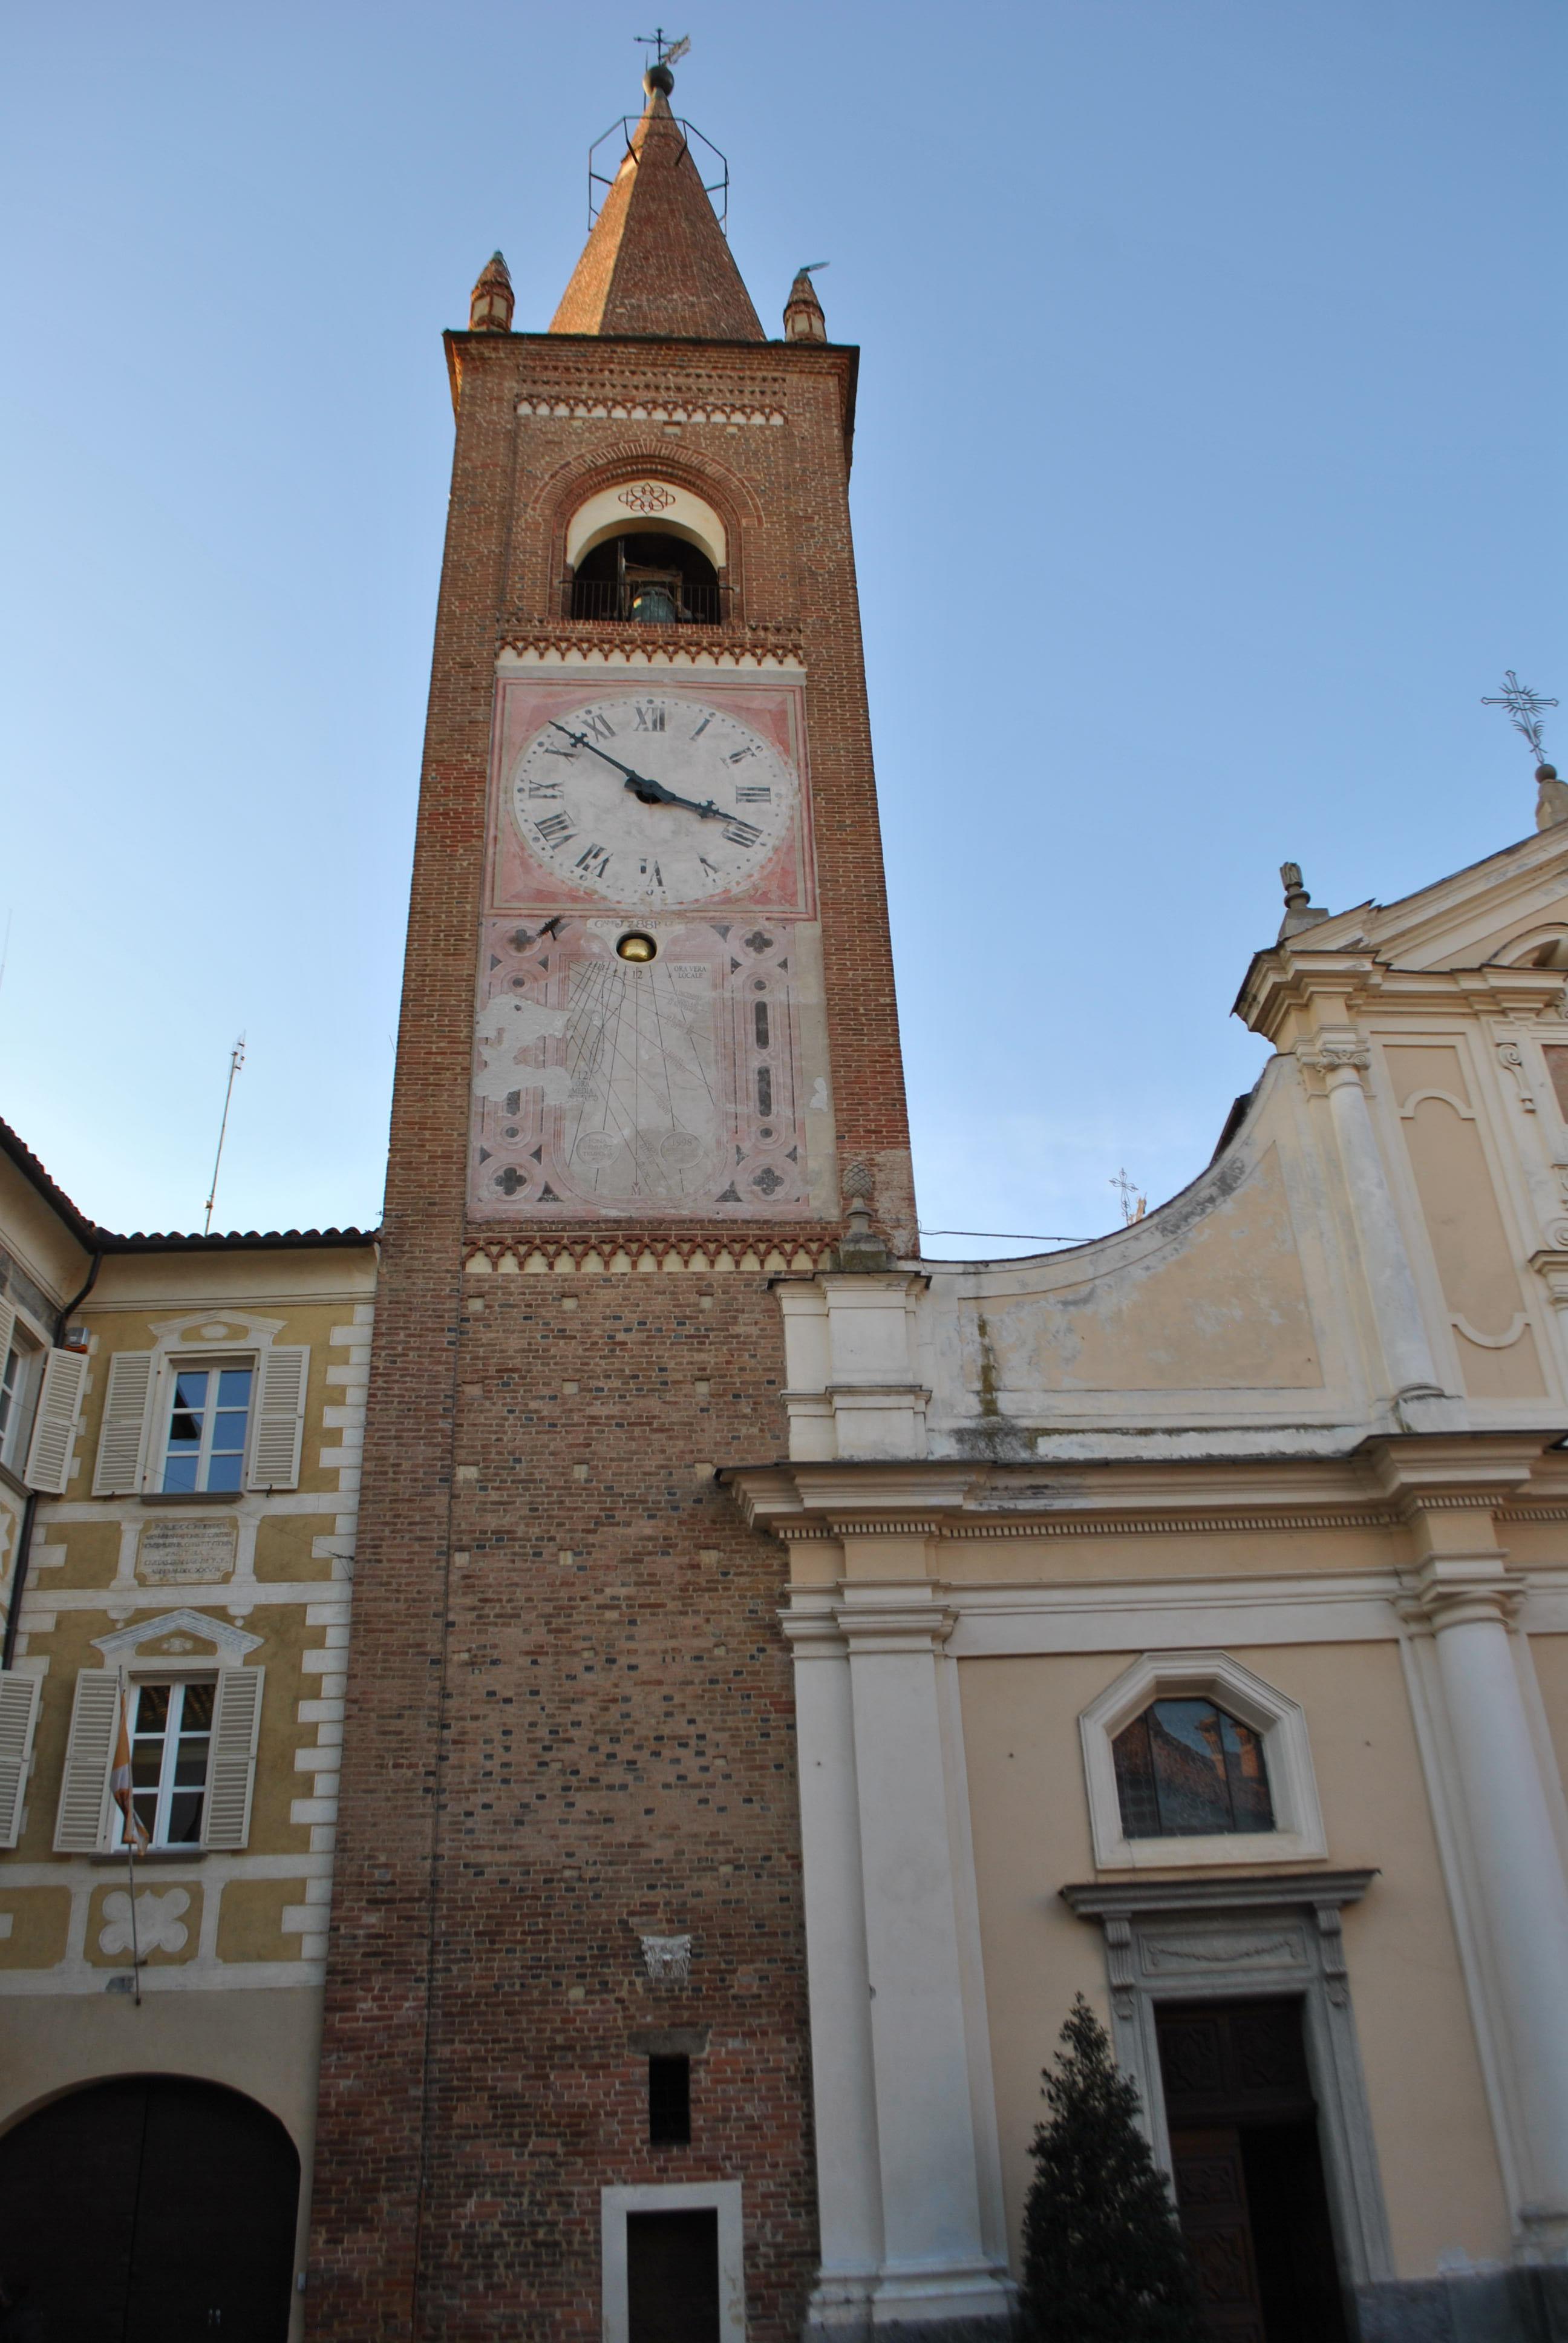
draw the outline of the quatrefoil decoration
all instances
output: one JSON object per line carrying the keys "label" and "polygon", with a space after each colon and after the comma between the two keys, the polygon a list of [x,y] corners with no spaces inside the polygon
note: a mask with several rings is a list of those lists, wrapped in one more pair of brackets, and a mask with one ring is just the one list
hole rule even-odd
{"label": "quatrefoil decoration", "polygon": [[623,488],[618,499],[631,511],[645,514],[665,510],[677,500],[674,492],[658,483],[645,482]]}

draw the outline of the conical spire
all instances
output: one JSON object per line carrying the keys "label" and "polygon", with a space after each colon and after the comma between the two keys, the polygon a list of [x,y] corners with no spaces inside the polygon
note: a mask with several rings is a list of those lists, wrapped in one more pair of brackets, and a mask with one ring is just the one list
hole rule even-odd
{"label": "conical spire", "polygon": [[762,342],[764,335],[681,129],[667,103],[674,75],[661,64],[645,75],[648,102],[624,159],[551,324],[551,332],[611,335],[660,335]]}
{"label": "conical spire", "polygon": [[824,314],[813,283],[812,271],[829,264],[809,264],[797,272],[783,314],[786,340],[826,342],[828,338]]}
{"label": "conical spire", "polygon": [[496,250],[471,291],[469,331],[510,332],[514,308],[514,291],[502,252]]}

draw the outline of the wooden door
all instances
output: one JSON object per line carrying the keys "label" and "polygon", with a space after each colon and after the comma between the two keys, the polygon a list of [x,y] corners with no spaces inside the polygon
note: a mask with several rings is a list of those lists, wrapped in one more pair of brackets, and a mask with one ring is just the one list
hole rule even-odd
{"label": "wooden door", "polygon": [[1246,2192],[1241,2137],[1234,2127],[1171,2132],[1172,2173],[1181,2228],[1211,2329],[1219,2343],[1267,2343]]}
{"label": "wooden door", "polygon": [[631,2213],[627,2216],[628,2343],[719,2343],[719,2305],[717,2210],[709,2209]]}
{"label": "wooden door", "polygon": [[1343,2293],[1334,2255],[1300,2001],[1282,1998],[1248,2002],[1166,2005],[1157,2012],[1159,2048],[1181,2223],[1216,2338],[1257,2338],[1257,2343],[1345,2343]]}
{"label": "wooden door", "polygon": [[0,2139],[0,2273],[23,2294],[51,2343],[285,2343],[289,2318],[299,2177],[298,2159],[283,2125],[255,2102],[221,2087],[173,2077],[124,2078],[75,2092],[38,2111]]}

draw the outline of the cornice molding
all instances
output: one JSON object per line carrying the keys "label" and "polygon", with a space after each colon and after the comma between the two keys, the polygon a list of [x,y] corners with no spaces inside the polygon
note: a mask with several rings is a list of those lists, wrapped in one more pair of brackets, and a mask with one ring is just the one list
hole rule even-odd
{"label": "cornice molding", "polygon": [[1205,1879],[1135,1879],[1065,1884],[1057,1892],[1078,1917],[1088,1919],[1122,1921],[1194,1911],[1337,1908],[1361,1901],[1380,1870],[1369,1869],[1254,1875]]}
{"label": "cornice molding", "polygon": [[[1318,1463],[1199,1462],[1185,1469],[1118,1463],[1046,1472],[940,1461],[784,1463],[727,1468],[720,1477],[750,1525],[766,1529],[788,1544],[873,1536],[918,1536],[947,1544],[1117,1536],[1271,1535],[1401,1530],[1428,1513],[1477,1513],[1517,1522],[1568,1520],[1568,1459],[1555,1450],[1556,1430],[1539,1433],[1407,1434],[1368,1441],[1351,1455]],[[1529,1484],[1539,1475],[1540,1502],[1530,1502]]]}

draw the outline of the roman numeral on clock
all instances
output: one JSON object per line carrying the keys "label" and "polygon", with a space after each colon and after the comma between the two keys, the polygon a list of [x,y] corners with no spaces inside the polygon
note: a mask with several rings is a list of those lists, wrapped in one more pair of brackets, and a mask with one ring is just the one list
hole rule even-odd
{"label": "roman numeral on clock", "polygon": [[762,836],[760,829],[739,820],[734,820],[725,825],[722,835],[730,842],[748,850],[757,844]]}
{"label": "roman numeral on clock", "polygon": [[666,714],[664,703],[649,701],[635,705],[636,730],[640,731],[663,731],[666,725]]}
{"label": "roman numeral on clock", "polygon": [[536,832],[551,850],[571,840],[576,834],[575,827],[566,813],[558,813],[538,819],[535,823]]}
{"label": "roman numeral on clock", "polygon": [[529,799],[558,799],[562,797],[564,783],[561,779],[535,779],[530,780],[528,792]]}
{"label": "roman numeral on clock", "polygon": [[711,711],[705,716],[689,738],[694,740],[702,735],[713,719]]}
{"label": "roman numeral on clock", "polygon": [[602,877],[607,870],[613,850],[593,843],[577,860],[575,867],[591,877]]}
{"label": "roman numeral on clock", "polygon": [[594,711],[588,711],[579,719],[585,730],[600,739],[615,737],[615,729],[603,715]]}
{"label": "roman numeral on clock", "polygon": [[737,803],[771,803],[770,785],[737,785],[735,791]]}
{"label": "roman numeral on clock", "polygon": [[733,765],[737,765],[758,753],[757,744],[751,743],[729,754],[728,760]]}

